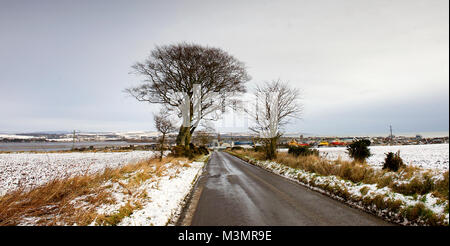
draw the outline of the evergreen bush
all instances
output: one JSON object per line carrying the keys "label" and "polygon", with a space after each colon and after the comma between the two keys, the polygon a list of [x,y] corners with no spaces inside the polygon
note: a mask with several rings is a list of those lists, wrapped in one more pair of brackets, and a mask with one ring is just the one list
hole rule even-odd
{"label": "evergreen bush", "polygon": [[388,169],[388,170],[396,172],[400,167],[405,166],[401,157],[400,156],[400,151],[399,151],[396,153],[390,152],[386,154],[386,157],[384,162],[383,169]]}
{"label": "evergreen bush", "polygon": [[370,140],[363,139],[355,141],[346,147],[350,157],[357,161],[361,162],[365,162],[367,158],[371,156],[370,149],[367,147],[371,144]]}

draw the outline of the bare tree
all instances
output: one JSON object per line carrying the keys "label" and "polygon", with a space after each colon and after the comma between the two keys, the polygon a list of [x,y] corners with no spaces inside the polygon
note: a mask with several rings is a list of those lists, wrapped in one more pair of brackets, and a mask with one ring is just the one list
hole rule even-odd
{"label": "bare tree", "polygon": [[209,124],[204,124],[206,123],[202,124],[202,128],[196,131],[193,136],[194,142],[196,144],[197,144],[201,146],[205,146],[209,144],[214,138],[215,134],[215,130],[213,126]]}
{"label": "bare tree", "polygon": [[141,101],[163,104],[170,111],[174,111],[179,117],[183,117],[183,123],[180,127],[176,142],[180,146],[189,149],[192,135],[201,120],[215,120],[236,100],[240,94],[246,92],[245,83],[249,81],[250,77],[247,73],[244,64],[226,52],[216,48],[202,46],[194,44],[181,43],[176,45],[157,46],[147,59],[132,66],[135,73],[144,77],[141,86],[129,88],[124,91]]}
{"label": "bare tree", "polygon": [[164,110],[164,109],[160,111],[158,115],[154,115],[154,119],[155,127],[156,128],[158,132],[162,134],[160,140],[160,160],[162,160],[163,156],[165,139],[167,134],[171,133],[176,131],[176,127],[175,127],[170,119],[169,119],[167,110]]}
{"label": "bare tree", "polygon": [[209,132],[204,130],[199,130],[193,135],[194,137],[194,143],[199,145],[200,146],[206,146],[212,141],[214,137],[214,133]]}
{"label": "bare tree", "polygon": [[253,121],[252,126],[248,128],[253,132],[257,133],[259,141],[263,143],[267,160],[268,159],[272,159],[276,157],[276,147],[279,139],[282,135],[281,129],[293,118],[298,118],[302,112],[302,106],[299,101],[300,97],[300,93],[298,89],[289,87],[289,85],[278,80],[279,81],[266,82],[261,86],[257,86],[254,94],[255,100],[253,107],[247,108],[246,111]]}

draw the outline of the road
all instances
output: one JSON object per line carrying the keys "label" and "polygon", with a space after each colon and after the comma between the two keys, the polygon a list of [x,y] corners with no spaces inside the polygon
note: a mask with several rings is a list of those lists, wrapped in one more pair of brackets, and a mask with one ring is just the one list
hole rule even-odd
{"label": "road", "polygon": [[184,225],[225,226],[230,225],[243,226],[247,225],[260,226],[268,225],[273,226],[283,225],[302,226],[359,226],[392,225],[384,220],[360,210],[354,208],[279,176],[245,162],[238,158],[223,152],[214,152],[203,174],[200,178],[193,196],[190,207],[191,214],[184,219]]}

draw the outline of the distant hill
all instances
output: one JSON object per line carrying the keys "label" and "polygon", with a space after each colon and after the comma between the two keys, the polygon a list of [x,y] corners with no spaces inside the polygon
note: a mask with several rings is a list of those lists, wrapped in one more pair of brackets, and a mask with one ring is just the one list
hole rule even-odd
{"label": "distant hill", "polygon": [[20,133],[16,133],[16,135],[58,135],[69,134],[72,132],[68,131],[37,131],[35,132],[30,132]]}

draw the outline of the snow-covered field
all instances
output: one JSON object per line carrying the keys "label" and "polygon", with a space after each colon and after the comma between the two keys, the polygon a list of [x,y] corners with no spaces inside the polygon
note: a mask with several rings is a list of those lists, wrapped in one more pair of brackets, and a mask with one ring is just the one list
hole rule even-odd
{"label": "snow-covered field", "polygon": [[[382,167],[386,155],[385,154],[389,152],[394,152],[400,151],[400,155],[405,164],[417,166],[422,168],[448,170],[449,168],[449,144],[430,144],[428,145],[411,145],[389,146],[369,146],[372,156],[367,159],[368,163],[373,166]],[[339,156],[344,160],[351,160],[345,147],[321,147],[316,149],[318,149],[321,156],[331,160],[336,160]],[[283,149],[279,151],[287,151],[287,149]]]}
{"label": "snow-covered field", "polygon": [[78,152],[70,153],[22,153],[0,154],[0,195],[4,195],[7,192],[16,189],[20,186],[29,188],[44,184],[54,179],[77,175],[102,171],[106,168],[115,168],[127,164],[131,162],[135,162],[152,157],[155,153],[151,151],[132,151],[130,152],[110,152],[82,153]]}

